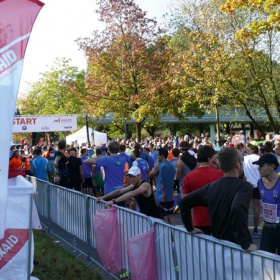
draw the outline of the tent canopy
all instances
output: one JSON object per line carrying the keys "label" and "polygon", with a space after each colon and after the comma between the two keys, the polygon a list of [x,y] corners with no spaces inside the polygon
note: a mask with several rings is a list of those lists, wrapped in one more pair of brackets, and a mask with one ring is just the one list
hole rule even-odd
{"label": "tent canopy", "polygon": [[[85,125],[84,127],[74,133],[70,135],[66,136],[66,143],[70,145],[74,142],[77,141],[77,142],[79,145],[79,146],[83,143],[87,143],[87,129]],[[99,132],[90,128],[88,128],[89,137],[91,145],[101,146],[102,144],[107,143],[107,134],[105,133]]]}

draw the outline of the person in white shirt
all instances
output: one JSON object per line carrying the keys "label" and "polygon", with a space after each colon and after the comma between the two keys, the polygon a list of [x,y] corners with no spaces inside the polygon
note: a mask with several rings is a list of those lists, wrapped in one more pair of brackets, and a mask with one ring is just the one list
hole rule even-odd
{"label": "person in white shirt", "polygon": [[250,182],[253,186],[253,204],[254,222],[254,226],[253,237],[258,238],[261,236],[258,232],[258,228],[260,217],[260,194],[259,189],[257,183],[260,176],[258,169],[258,166],[254,165],[253,162],[257,161],[260,157],[258,153],[258,147],[251,145],[250,144],[249,151],[249,155],[244,156],[244,160],[243,165],[244,173],[246,177],[248,182]]}

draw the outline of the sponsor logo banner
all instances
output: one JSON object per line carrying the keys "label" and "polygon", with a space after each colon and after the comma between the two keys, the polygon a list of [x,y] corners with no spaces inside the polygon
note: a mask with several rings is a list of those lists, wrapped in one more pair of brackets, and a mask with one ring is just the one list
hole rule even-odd
{"label": "sponsor logo banner", "polygon": [[7,229],[5,232],[4,238],[0,240],[0,271],[15,255],[19,254],[18,253],[22,248],[28,240],[29,236],[29,230],[27,229]]}
{"label": "sponsor logo banner", "polygon": [[[14,115],[20,80],[25,52],[33,25],[40,10],[44,4],[36,0],[8,0],[2,1],[0,0],[0,85],[1,107],[0,113],[2,137],[0,137],[0,145],[3,151],[8,151],[12,140],[12,122]],[[8,175],[8,169],[9,155],[5,153],[1,156],[0,167],[0,211],[1,215],[0,222],[0,238],[3,238],[5,230],[5,226],[7,197]]]}
{"label": "sponsor logo banner", "polygon": [[30,117],[16,116],[15,118],[14,116],[13,127],[13,133],[26,132],[42,132],[65,131],[72,131],[77,129],[77,117],[75,116],[58,116],[54,117],[50,116],[42,117],[44,116],[38,117],[34,116]]}

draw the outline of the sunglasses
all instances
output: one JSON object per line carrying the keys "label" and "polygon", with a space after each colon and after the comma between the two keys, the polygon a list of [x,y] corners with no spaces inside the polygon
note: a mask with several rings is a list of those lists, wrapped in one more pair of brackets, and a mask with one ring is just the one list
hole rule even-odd
{"label": "sunglasses", "polygon": [[134,178],[138,176],[139,175],[134,176],[130,174],[126,175],[131,178]]}

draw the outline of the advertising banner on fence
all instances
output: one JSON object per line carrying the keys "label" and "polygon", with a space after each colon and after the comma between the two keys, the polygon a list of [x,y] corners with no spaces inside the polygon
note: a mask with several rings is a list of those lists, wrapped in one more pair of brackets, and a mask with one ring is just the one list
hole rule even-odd
{"label": "advertising banner on fence", "polygon": [[13,133],[28,132],[42,132],[65,131],[72,131],[77,129],[77,117],[75,116],[45,116],[47,117],[41,116],[30,116],[26,117],[22,116],[16,116],[14,117],[13,126]]}
{"label": "advertising banner on fence", "polygon": [[[33,269],[34,243],[32,238],[29,239],[30,213],[31,210],[30,203],[33,199],[32,195],[34,191],[33,185],[22,176],[18,176],[8,180],[7,216],[6,227],[4,238],[0,240],[0,279],[11,279],[16,280],[29,279],[28,276]],[[37,209],[33,200],[32,219],[32,224],[33,228],[40,229],[42,228],[39,220]],[[30,259],[30,263],[28,265],[28,259]],[[28,249],[30,245],[31,250]]]}
{"label": "advertising banner on fence", "polygon": [[2,150],[0,164],[0,211],[1,215],[0,222],[0,240],[4,237],[7,206],[8,167],[9,159],[9,150],[12,138],[12,133],[13,119],[16,106],[16,102],[25,52],[33,25],[40,10],[44,4],[39,1],[33,0],[2,0],[0,3],[0,84],[1,106],[0,114],[1,126],[0,146]]}

